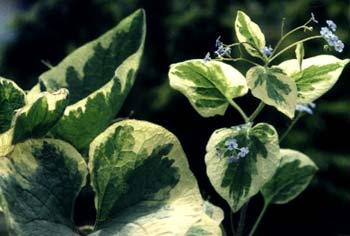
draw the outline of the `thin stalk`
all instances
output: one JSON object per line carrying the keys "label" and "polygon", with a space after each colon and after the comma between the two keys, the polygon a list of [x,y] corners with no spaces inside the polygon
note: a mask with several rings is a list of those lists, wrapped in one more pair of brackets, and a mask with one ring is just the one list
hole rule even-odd
{"label": "thin stalk", "polygon": [[246,216],[247,211],[249,202],[247,202],[242,208],[240,212],[240,216],[237,232],[237,236],[243,236],[243,232],[245,224]]}
{"label": "thin stalk", "polygon": [[249,118],[250,123],[251,122],[254,121],[254,120],[260,113],[265,106],[265,103],[261,101],[256,109],[251,115]]}
{"label": "thin stalk", "polygon": [[260,66],[260,65],[250,60],[243,58],[233,58],[229,57],[231,58],[218,58],[214,60],[223,61],[235,61],[233,62],[238,61],[244,61],[251,64],[256,66]]}
{"label": "thin stalk", "polygon": [[243,119],[244,119],[245,123],[248,123],[249,121],[249,120],[246,114],[237,103],[236,103],[232,100],[228,100],[231,106],[232,106],[239,112]]}
{"label": "thin stalk", "polygon": [[248,236],[253,236],[259,224],[267,209],[269,205],[268,203],[264,202],[264,205],[262,210],[253,226]]}
{"label": "thin stalk", "polygon": [[233,236],[236,236],[236,231],[235,230],[233,217],[233,213],[234,212],[230,211],[230,225],[231,231]]}
{"label": "thin stalk", "polygon": [[287,129],[281,136],[279,143],[281,143],[284,139],[289,133],[291,130],[302,116],[303,115],[301,111],[294,120],[293,118],[293,120]]}
{"label": "thin stalk", "polygon": [[295,46],[299,43],[307,41],[314,39],[322,38],[322,36],[312,36],[296,42],[290,45],[277,53],[272,57],[270,58],[269,59],[267,63],[268,65],[271,62],[280,55],[284,53],[286,51]]}

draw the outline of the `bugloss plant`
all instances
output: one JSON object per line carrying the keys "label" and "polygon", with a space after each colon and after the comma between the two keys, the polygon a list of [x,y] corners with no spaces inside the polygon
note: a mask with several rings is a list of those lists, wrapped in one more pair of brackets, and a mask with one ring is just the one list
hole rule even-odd
{"label": "bugloss plant", "polygon": [[[203,117],[211,117],[217,115],[224,115],[229,105],[233,106],[242,116],[244,123],[228,128],[224,128],[214,131],[207,144],[205,160],[207,174],[211,183],[219,195],[227,201],[233,213],[241,211],[240,222],[236,233],[234,222],[231,222],[233,235],[243,235],[244,229],[244,221],[247,211],[247,205],[250,199],[260,192],[264,199],[264,205],[260,215],[250,231],[249,236],[253,235],[265,211],[270,204],[285,204],[297,197],[307,186],[318,168],[309,157],[298,151],[284,148],[280,148],[280,143],[300,117],[305,113],[312,114],[315,105],[314,101],[331,89],[341,74],[349,59],[342,60],[332,55],[320,55],[304,59],[305,53],[303,43],[312,40],[325,39],[327,44],[324,49],[343,52],[344,44],[336,35],[336,24],[331,20],[326,21],[327,26],[321,28],[320,35],[310,35],[318,22],[313,14],[306,23],[284,34],[274,47],[267,43],[264,35],[259,26],[255,23],[243,11],[238,11],[234,26],[238,42],[230,44],[224,44],[219,36],[215,43],[216,49],[215,53],[207,53],[204,59],[189,60],[171,65],[169,73],[170,85],[185,95],[196,111]],[[288,129],[280,136],[276,130],[271,124],[254,122],[256,118],[265,105],[272,106],[292,120]],[[261,102],[249,117],[244,111],[233,99],[247,95],[248,91]],[[290,49],[295,49],[295,58],[283,62],[277,65],[272,64],[275,60]],[[252,66],[244,75],[231,64],[237,61],[244,61]],[[295,33],[304,30],[306,37],[286,45],[285,40]],[[233,57],[232,50],[239,48],[239,57]],[[245,53],[240,49],[244,47]]]}
{"label": "bugloss plant", "polygon": [[[134,82],[143,51],[146,31],[144,11],[138,10],[101,37],[81,47],[66,57],[63,61],[40,76],[38,85],[28,92],[23,91],[12,81],[0,77],[0,210],[4,214],[10,236],[64,236],[87,235],[95,236],[180,235],[222,235],[220,224],[224,215],[221,210],[202,199],[195,179],[189,168],[185,155],[179,142],[175,136],[164,128],[148,122],[128,119],[114,119],[123,103]],[[79,226],[72,220],[74,215],[79,214],[74,209],[79,194],[84,186],[90,186],[94,194],[94,205],[96,209],[96,221],[94,225]]]}

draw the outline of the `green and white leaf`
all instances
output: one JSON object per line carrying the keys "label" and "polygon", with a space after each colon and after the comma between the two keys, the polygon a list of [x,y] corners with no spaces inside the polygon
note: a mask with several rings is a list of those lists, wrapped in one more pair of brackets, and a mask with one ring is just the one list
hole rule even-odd
{"label": "green and white leaf", "polygon": [[169,73],[170,86],[179,91],[186,96],[193,107],[202,117],[209,117],[217,115],[224,115],[225,112],[231,100],[244,95],[248,92],[246,81],[243,75],[233,67],[223,62],[213,61],[206,62],[200,59],[195,59],[171,65]]}
{"label": "green and white leaf", "polygon": [[86,149],[91,141],[95,137],[107,127],[119,111],[134,82],[136,73],[138,69],[143,51],[146,31],[145,20],[145,14],[143,10],[139,10],[134,13],[122,21],[114,28],[97,39],[81,47],[68,56],[60,63],[55,67],[40,76],[40,84],[48,91],[55,91],[59,88],[68,88],[70,92],[70,106],[68,106],[62,118],[53,131],[56,136],[71,143],[80,150]]}
{"label": "green and white leaf", "polygon": [[186,157],[178,140],[173,134],[161,127],[144,121],[124,120],[114,124],[96,138],[90,145],[89,159],[89,168],[91,172],[91,183],[95,193],[95,204],[97,212],[96,232],[91,235],[96,236],[119,236],[150,235],[148,236],[173,235],[179,236],[188,235],[193,231],[200,235],[222,235],[219,225],[223,218],[222,210],[204,201],[201,196],[195,178],[189,168]]}
{"label": "green and white leaf", "polygon": [[239,42],[243,43],[243,45],[247,51],[251,56],[262,58],[263,56],[261,52],[260,51],[265,45],[266,44],[264,35],[258,25],[252,21],[251,21],[250,17],[243,12],[238,10],[237,15],[235,22],[235,31]]}
{"label": "green and white leaf", "polygon": [[276,67],[272,68],[265,68],[261,66],[255,66],[248,71],[246,76],[247,80],[248,86],[251,90],[253,96],[263,101],[264,103],[274,107],[281,112],[287,116],[292,119],[294,115],[297,102],[297,88],[295,82],[285,74],[280,69]]}
{"label": "green and white leaf", "polygon": [[58,121],[61,117],[68,103],[68,95],[69,93],[67,89],[61,89],[52,93],[46,92],[42,92],[33,103],[27,105],[20,109],[18,109],[12,121],[11,127],[13,130],[13,135],[12,144],[16,143],[30,137],[39,137],[45,135]]}
{"label": "green and white leaf", "polygon": [[11,121],[15,111],[16,110],[24,106],[26,102],[26,98],[25,93],[17,84],[10,80],[0,77],[0,133],[3,133],[9,129],[11,125]]}
{"label": "green and white leaf", "polygon": [[70,145],[62,141],[50,139],[44,139],[40,140],[29,140],[16,145],[13,151],[5,158],[0,158],[0,196],[5,217],[9,231],[10,236],[31,236],[35,235],[46,236],[60,236],[65,235],[78,236],[72,220],[72,214],[74,207],[74,201],[81,189],[85,184],[87,173],[87,167],[81,155]]}
{"label": "green and white leaf", "polygon": [[330,55],[321,55],[313,57],[306,59],[304,59],[302,63],[302,69],[300,72],[298,62],[296,59],[288,60],[278,65],[287,75],[295,81],[298,91],[297,104],[307,104],[314,101],[320,97],[333,87],[339,78],[345,66],[349,63],[349,59],[342,60]]}
{"label": "green and white leaf", "polygon": [[[260,123],[255,126],[248,125],[243,127],[239,126],[220,129],[215,131],[210,138],[206,148],[206,154],[205,159],[207,170],[207,174],[211,183],[220,196],[225,199],[230,206],[233,212],[237,212],[250,198],[259,192],[263,185],[269,181],[277,169],[279,161],[279,152],[278,135],[276,131],[272,126],[265,123]],[[237,140],[238,147],[248,147],[249,151],[248,155],[240,159],[236,162],[229,162],[229,156],[234,155],[225,147],[225,141],[232,138]],[[217,150],[221,153],[218,155]]]}
{"label": "green and white leaf", "polygon": [[262,188],[261,192],[263,195],[265,200],[265,204],[283,204],[287,203],[297,197],[308,186],[317,170],[317,168],[315,164],[309,157],[302,153],[294,150],[286,149],[281,149],[281,160],[278,168],[275,174],[271,180]]}

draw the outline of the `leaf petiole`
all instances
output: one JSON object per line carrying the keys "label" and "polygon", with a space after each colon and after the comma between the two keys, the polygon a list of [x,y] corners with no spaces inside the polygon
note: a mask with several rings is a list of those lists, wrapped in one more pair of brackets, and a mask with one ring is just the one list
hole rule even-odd
{"label": "leaf petiole", "polygon": [[259,215],[250,232],[248,236],[253,236],[259,224],[267,209],[269,205],[270,204],[265,201],[262,210]]}
{"label": "leaf petiole", "polygon": [[249,121],[249,119],[245,112],[243,111],[239,105],[232,100],[228,100],[228,101],[230,104],[232,106],[239,112],[243,119],[244,119],[245,123],[248,123]]}

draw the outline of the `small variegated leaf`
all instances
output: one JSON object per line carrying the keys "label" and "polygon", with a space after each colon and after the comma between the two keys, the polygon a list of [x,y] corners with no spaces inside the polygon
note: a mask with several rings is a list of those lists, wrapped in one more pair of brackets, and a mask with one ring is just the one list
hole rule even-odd
{"label": "small variegated leaf", "polygon": [[175,89],[179,91],[186,96],[193,107],[202,117],[209,117],[217,115],[224,115],[230,101],[234,98],[245,95],[248,91],[246,81],[243,75],[233,67],[222,62],[214,61],[205,62],[204,60],[197,59],[183,62],[171,65],[169,73],[170,85]]}
{"label": "small variegated leaf", "polygon": [[248,86],[251,90],[253,95],[261,100],[266,104],[273,106],[278,110],[287,116],[292,119],[294,116],[296,106],[297,98],[297,88],[295,82],[290,78],[280,69],[276,67],[270,68],[265,68],[261,66],[255,66],[248,71],[246,76],[247,80]]}
{"label": "small variegated leaf", "polygon": [[305,54],[304,47],[302,42],[301,42],[297,44],[295,52],[297,61],[298,61],[299,69],[301,72],[302,68],[302,62],[304,58]]}
{"label": "small variegated leaf", "polygon": [[294,150],[286,149],[281,149],[281,160],[278,168],[276,172],[269,182],[265,184],[261,191],[264,197],[266,204],[283,204],[287,203],[295,198],[308,186],[317,170],[316,166],[312,160],[304,154]]}
{"label": "small variegated leaf", "polygon": [[67,108],[62,118],[52,132],[57,137],[67,141],[72,144],[81,151],[86,150],[93,139],[109,125],[119,111],[134,82],[143,51],[146,31],[145,20],[145,14],[143,10],[138,10],[123,20],[115,27],[97,39],[79,48],[68,56],[61,62],[50,70],[40,76],[40,84],[46,91],[53,91],[63,87],[68,88],[70,92],[70,104]]}
{"label": "small variegated leaf", "polygon": [[0,158],[0,198],[10,236],[32,236],[36,235],[45,236],[79,236],[72,220],[75,199],[82,188],[85,184],[88,171],[85,161],[79,153],[70,145],[60,140],[46,139],[39,140],[28,140],[15,146],[14,150],[5,158]]}
{"label": "small variegated leaf", "polygon": [[248,16],[243,12],[238,10],[237,15],[235,22],[235,31],[239,42],[243,43],[243,45],[249,54],[255,57],[257,57],[261,58],[262,56],[261,50],[265,45],[265,38],[259,26],[251,20],[249,16]]}
{"label": "small variegated leaf", "polygon": [[204,201],[201,196],[195,178],[189,168],[186,157],[178,140],[173,134],[161,127],[144,121],[124,120],[114,124],[94,139],[90,147],[89,158],[89,168],[91,172],[91,184],[96,194],[95,201],[97,212],[96,227],[97,231],[90,236],[117,236],[122,235],[126,236],[143,235],[157,236],[166,235],[185,235],[189,232],[202,232],[203,236],[206,231],[209,235],[218,236],[222,235],[219,225],[223,218],[223,212],[218,208]]}
{"label": "small variegated leaf", "polygon": [[68,103],[68,95],[69,93],[67,89],[61,89],[53,93],[46,92],[42,92],[33,103],[29,103],[25,106],[17,111],[12,121],[11,127],[13,130],[13,135],[12,144],[16,143],[30,137],[39,137],[45,135],[58,121],[61,117]]}
{"label": "small variegated leaf", "polygon": [[[210,138],[206,148],[206,154],[205,159],[207,170],[207,174],[211,183],[220,196],[225,199],[230,206],[233,212],[237,212],[249,199],[260,191],[261,187],[269,181],[277,169],[279,161],[279,152],[278,135],[275,129],[270,125],[264,123],[260,123],[253,127],[250,125],[220,129],[214,132]],[[238,157],[236,149],[230,150],[227,146],[227,140],[236,140],[238,150],[245,146],[249,151],[247,155],[234,161],[230,161],[231,156]]]}
{"label": "small variegated leaf", "polygon": [[298,62],[296,59],[288,60],[278,65],[287,75],[295,81],[297,88],[298,92],[297,101],[298,104],[307,104],[313,102],[324,94],[333,87],[339,78],[345,66],[349,63],[349,59],[340,60],[334,56],[328,55],[320,55],[314,57],[308,58],[303,60],[302,65],[302,71],[299,70]]}
{"label": "small variegated leaf", "polygon": [[0,77],[0,133],[3,133],[9,129],[11,125],[11,121],[13,117],[15,110],[20,108],[24,106],[26,102],[26,97],[24,91],[16,85],[13,81]]}

